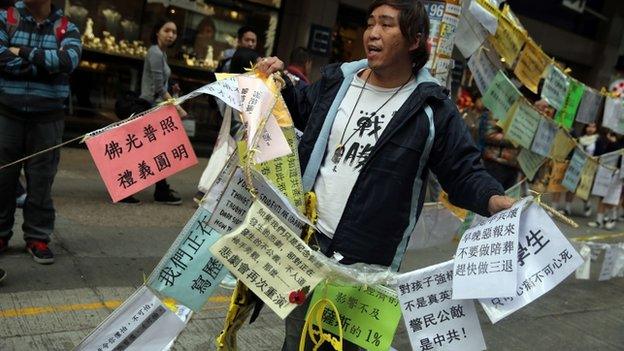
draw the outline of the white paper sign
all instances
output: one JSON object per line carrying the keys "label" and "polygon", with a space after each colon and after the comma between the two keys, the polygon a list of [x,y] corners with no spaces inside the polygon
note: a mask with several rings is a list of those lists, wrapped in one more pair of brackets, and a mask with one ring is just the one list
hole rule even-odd
{"label": "white paper sign", "polygon": [[498,213],[475,224],[465,232],[461,239],[456,252],[454,262],[453,299],[459,299],[484,298],[496,296],[508,297],[515,295],[517,280],[517,254],[520,217],[523,207],[530,198],[524,198],[509,209]]}
{"label": "white paper sign", "polygon": [[78,351],[114,350],[115,351],[162,350],[173,341],[184,328],[186,324],[183,320],[170,310],[146,287],[142,286],[136,292],[114,311],[88,336],[73,350]]}
{"label": "white paper sign", "polygon": [[613,176],[612,181],[607,190],[607,195],[602,199],[603,203],[616,206],[619,205],[621,196],[623,183],[621,178],[620,178],[619,174],[622,170],[617,170]]}
{"label": "white paper sign", "polygon": [[289,155],[292,151],[285,136],[276,119],[273,115],[270,115],[268,119],[257,146],[259,150],[255,157],[256,162],[259,163],[265,162],[284,156]]}
{"label": "white paper sign", "polygon": [[238,83],[236,77],[224,79],[206,85],[184,96],[179,99],[180,102],[190,99],[202,94],[207,94],[212,95],[221,100],[238,111],[242,110],[240,95],[238,87]]}
{"label": "white paper sign", "polygon": [[581,244],[580,248],[579,253],[583,259],[583,264],[577,268],[575,273],[576,279],[586,280],[590,278],[591,266],[591,248],[585,244]]}
{"label": "white paper sign", "polygon": [[520,232],[517,256],[518,266],[518,285],[513,297],[505,297],[482,299],[479,301],[493,324],[530,303],[552,289],[583,264],[583,260],[544,210],[538,204],[533,204],[522,213],[520,224]]}
{"label": "white paper sign", "polygon": [[452,300],[453,260],[401,275],[398,279],[397,291],[404,320],[411,344],[414,351],[422,349],[440,351],[457,351],[484,350],[486,347],[473,300]]}
{"label": "white paper sign", "polygon": [[620,150],[605,154],[600,157],[600,164],[596,173],[591,193],[593,195],[604,197],[608,195],[608,191],[612,184],[618,182],[619,175],[613,169],[607,168],[610,167],[612,168],[617,167],[620,156]]}
{"label": "white paper sign", "polygon": [[471,1],[464,1],[462,5],[464,9],[461,14],[458,26],[456,30],[455,45],[460,51],[464,57],[468,58],[478,49],[485,40],[489,34],[472,13],[466,10],[471,3]]}
{"label": "white paper sign", "polygon": [[621,270],[624,258],[624,249],[621,244],[604,244],[605,252],[602,266],[598,280],[603,281],[611,279],[617,276]]}
{"label": "white paper sign", "polygon": [[623,129],[621,125],[623,119],[624,109],[622,105],[622,100],[616,98],[606,97],[604,109],[602,124],[602,126],[610,129],[617,133],[623,134]]}
{"label": "white paper sign", "polygon": [[599,112],[603,99],[602,95],[599,94],[599,92],[587,87],[584,92],[581,102],[578,108],[577,113],[575,120],[579,122],[587,124],[595,122]]}
{"label": "white paper sign", "polygon": [[468,66],[472,74],[476,84],[481,93],[485,94],[490,84],[496,75],[498,71],[499,67],[489,58],[485,50],[477,50],[471,57],[468,62]]}
{"label": "white paper sign", "polygon": [[470,12],[476,19],[491,35],[495,35],[498,25],[498,20],[495,15],[494,15],[488,11],[476,1],[471,1],[469,8]]}
{"label": "white paper sign", "polygon": [[531,151],[539,155],[546,157],[550,154],[554,139],[558,129],[556,125],[547,119],[545,118],[541,118],[537,131],[534,137],[533,142],[531,147]]}
{"label": "white paper sign", "polygon": [[556,65],[550,64],[546,70],[544,84],[541,93],[541,97],[547,101],[552,107],[558,110],[563,106],[567,93],[569,85],[569,79]]}

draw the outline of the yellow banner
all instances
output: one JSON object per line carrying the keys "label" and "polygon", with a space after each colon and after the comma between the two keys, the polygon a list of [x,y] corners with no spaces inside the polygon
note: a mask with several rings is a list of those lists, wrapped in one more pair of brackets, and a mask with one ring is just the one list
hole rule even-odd
{"label": "yellow banner", "polygon": [[559,129],[556,134],[550,154],[550,158],[558,161],[562,161],[566,160],[568,156],[575,146],[575,142],[563,129]]}
{"label": "yellow banner", "polygon": [[565,173],[568,167],[569,162],[567,161],[561,162],[553,161],[551,171],[549,176],[549,180],[547,188],[547,192],[555,193],[559,193],[564,192],[568,189],[562,186],[562,182],[565,176]]}
{"label": "yellow banner", "polygon": [[438,200],[443,206],[449,210],[457,217],[461,220],[464,221],[468,213],[469,212],[465,209],[452,205],[449,200],[448,195],[446,192],[442,191],[439,196]]}
{"label": "yellow banner", "polygon": [[594,178],[598,168],[598,163],[594,158],[589,158],[586,163],[581,173],[581,176],[579,184],[576,190],[576,195],[580,198],[584,200],[588,200],[593,183]]}
{"label": "yellow banner", "polygon": [[521,29],[513,25],[510,20],[499,13],[498,16],[498,26],[494,36],[490,37],[490,41],[494,48],[502,57],[508,67],[512,67],[527,37],[526,33]]}
{"label": "yellow banner", "polygon": [[534,41],[529,39],[526,44],[519,57],[514,72],[516,76],[528,89],[537,94],[539,82],[544,71],[550,62],[550,59]]}

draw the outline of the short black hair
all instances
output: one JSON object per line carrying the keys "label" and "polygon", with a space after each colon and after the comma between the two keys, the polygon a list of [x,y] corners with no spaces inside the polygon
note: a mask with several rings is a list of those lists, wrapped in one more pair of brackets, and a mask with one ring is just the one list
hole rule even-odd
{"label": "short black hair", "polygon": [[[152,31],[150,39],[152,44],[154,45],[158,45],[158,39],[157,35],[158,33],[162,28],[166,24],[170,22],[176,24],[176,28],[177,28],[177,24],[172,19],[164,17],[162,17],[157,20],[154,25]],[[176,43],[174,42],[175,43],[171,45],[173,46]]]}
{"label": "short black hair", "polygon": [[253,27],[249,26],[243,26],[239,28],[237,32],[237,37],[239,41],[242,40],[243,37],[245,33],[250,32],[254,33],[257,37],[257,33],[256,31]]}
{"label": "short black hair", "polygon": [[304,65],[312,60],[312,58],[309,52],[306,48],[299,46],[301,47],[297,47],[291,52],[290,59],[290,64],[296,64],[294,65],[304,66]]}
{"label": "short black hair", "polygon": [[232,58],[230,64],[230,68],[229,73],[244,73],[246,72],[245,68],[250,68],[254,64],[260,56],[260,54],[254,50],[247,48],[237,48]]}
{"label": "short black hair", "polygon": [[367,16],[370,16],[375,9],[381,6],[386,5],[399,10],[399,25],[401,32],[406,39],[411,43],[415,41],[420,36],[419,44],[417,48],[410,52],[413,65],[413,70],[415,73],[425,66],[429,58],[429,47],[428,43],[430,30],[429,19],[427,12],[421,0],[375,0],[368,8]]}

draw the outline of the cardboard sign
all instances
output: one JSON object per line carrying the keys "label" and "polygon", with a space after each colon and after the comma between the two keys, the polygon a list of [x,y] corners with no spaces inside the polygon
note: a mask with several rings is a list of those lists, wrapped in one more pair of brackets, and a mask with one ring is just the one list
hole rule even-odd
{"label": "cardboard sign", "polygon": [[570,153],[576,145],[574,141],[565,130],[559,129],[556,134],[554,139],[553,144],[550,155],[551,158],[558,161],[563,161],[567,159]]}
{"label": "cardboard sign", "polygon": [[475,224],[463,234],[458,246],[454,259],[453,300],[461,299],[482,298],[496,296],[513,296],[516,289],[517,279],[517,264],[516,260],[520,215],[524,206],[530,198],[526,198],[516,203],[509,209],[500,212]]}
{"label": "cardboard sign", "polygon": [[536,94],[538,93],[538,88],[540,80],[544,71],[550,62],[549,58],[533,40],[528,39],[518,59],[514,72],[517,78],[531,91]]}
{"label": "cardboard sign", "polygon": [[495,118],[501,120],[505,120],[507,113],[511,108],[512,106],[521,95],[520,91],[516,88],[503,71],[499,70],[494,79],[489,86],[483,98],[483,103],[492,113]]}
{"label": "cardboard sign", "polygon": [[566,97],[564,101],[561,109],[557,111],[555,118],[558,124],[562,126],[567,129],[571,128],[575,119],[576,114],[585,90],[585,85],[582,83],[575,80],[571,79]]}
{"label": "cardboard sign", "polygon": [[176,339],[179,334],[186,326],[186,322],[169,309],[146,287],[142,286],[121,305],[106,318],[103,322],[73,350],[80,351],[97,351],[112,350],[116,351],[129,350],[163,350]]}
{"label": "cardboard sign", "polygon": [[224,236],[211,247],[211,251],[225,266],[232,273],[248,287],[270,308],[283,320],[297,305],[288,301],[292,292],[301,290],[307,287],[311,292],[323,278],[325,273],[325,267],[315,256],[314,252],[275,214],[259,201],[255,201],[250,208],[244,221],[239,227],[229,234]]}
{"label": "cardboard sign", "polygon": [[588,200],[593,183],[594,177],[597,171],[598,167],[598,162],[592,158],[588,158],[586,161],[582,171],[581,172],[580,180],[578,186],[576,190],[576,195],[580,198],[584,200]]}
{"label": "cardboard sign", "polygon": [[90,137],[86,139],[86,143],[101,176],[113,201],[116,202],[136,193],[141,190],[184,169],[197,164],[197,160],[194,151],[186,134],[175,106],[163,106],[153,112]]}
{"label": "cardboard sign", "polygon": [[[368,350],[375,351],[383,351],[388,350],[395,334],[401,314],[395,292],[383,286],[372,286],[368,287],[358,286],[344,286],[332,284],[320,284],[315,290],[309,306],[313,306],[320,298],[326,298],[332,301],[337,308],[342,325],[344,339]],[[326,308],[322,317],[323,329],[338,336],[339,331],[337,318],[330,308]]]}
{"label": "cardboard sign", "polygon": [[481,299],[480,302],[493,324],[532,302],[556,286],[581,265],[583,260],[544,210],[538,204],[533,204],[521,214],[519,241],[517,255],[518,266],[517,289],[513,296],[503,296],[496,298]]}
{"label": "cardboard sign", "polygon": [[561,71],[555,64],[550,64],[546,70],[544,85],[541,92],[541,97],[547,101],[549,105],[558,110],[560,110],[564,104],[568,89],[569,83],[569,79],[566,74]]}
{"label": "cardboard sign", "polygon": [[601,110],[601,108],[604,98],[599,92],[589,87],[586,87],[580,104],[577,111],[576,120],[578,122],[588,124],[596,122],[598,114]]}
{"label": "cardboard sign", "polygon": [[397,291],[406,328],[413,349],[418,350],[424,347],[429,350],[461,351],[468,350],[476,350],[480,351],[486,349],[485,343],[474,304],[472,300],[452,300],[453,260],[436,265],[400,275],[397,284]]}
{"label": "cardboard sign", "polygon": [[201,206],[187,223],[172,245],[149,278],[148,285],[155,290],[180,302],[194,311],[198,312],[208,300],[227,273],[222,264],[212,256],[209,249],[221,236],[208,224],[211,214]]}
{"label": "cardboard sign", "polygon": [[565,161],[561,162],[553,161],[550,175],[549,176],[549,180],[547,188],[547,192],[552,193],[558,193],[565,192],[566,188],[562,184],[569,162]]}
{"label": "cardboard sign", "polygon": [[513,143],[521,146],[526,149],[530,149],[537,129],[542,119],[538,111],[524,100],[518,99],[516,102],[516,107],[510,124],[506,132],[505,137]]}

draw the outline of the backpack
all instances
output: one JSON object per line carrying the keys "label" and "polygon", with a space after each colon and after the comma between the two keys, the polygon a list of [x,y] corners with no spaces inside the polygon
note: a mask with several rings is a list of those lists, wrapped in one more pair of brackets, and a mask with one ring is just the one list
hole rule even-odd
{"label": "backpack", "polygon": [[[18,28],[20,20],[20,14],[18,10],[14,7],[7,7],[7,15],[6,28],[9,40],[11,39]],[[56,38],[57,46],[59,47],[67,31],[68,27],[69,19],[65,16],[63,16],[55,22],[54,27],[54,33]]]}

